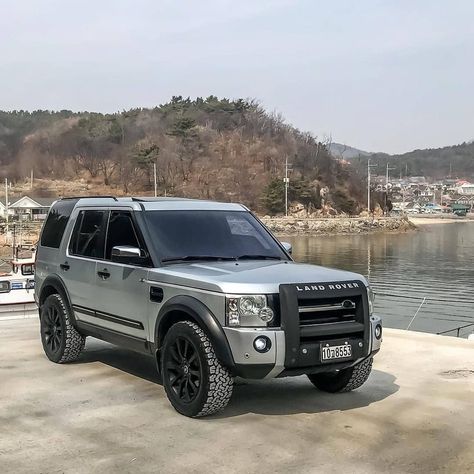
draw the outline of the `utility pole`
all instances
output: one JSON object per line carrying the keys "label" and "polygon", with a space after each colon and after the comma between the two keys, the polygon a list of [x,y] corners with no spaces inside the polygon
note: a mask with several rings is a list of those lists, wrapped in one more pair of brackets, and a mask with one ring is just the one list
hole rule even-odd
{"label": "utility pole", "polygon": [[387,208],[388,194],[389,174],[389,171],[395,169],[395,167],[389,167],[389,163],[387,161],[386,170],[386,183],[385,202],[385,212]]}
{"label": "utility pole", "polygon": [[288,174],[289,168],[292,165],[288,163],[288,157],[286,157],[285,162],[285,176],[284,180],[285,186],[285,216],[288,216],[288,193],[289,183],[289,179]]}
{"label": "utility pole", "polygon": [[6,223],[6,236],[7,236],[9,228],[9,211],[8,192],[8,181],[6,177],[5,179],[5,207],[6,217],[5,215]]}
{"label": "utility pole", "polygon": [[157,175],[156,162],[153,163],[154,177],[154,196],[157,197]]}
{"label": "utility pole", "polygon": [[369,215],[371,211],[370,204],[371,200],[370,199],[371,174],[370,169],[372,167],[376,167],[376,165],[371,165],[370,162],[370,158],[368,158],[367,165],[367,208]]}

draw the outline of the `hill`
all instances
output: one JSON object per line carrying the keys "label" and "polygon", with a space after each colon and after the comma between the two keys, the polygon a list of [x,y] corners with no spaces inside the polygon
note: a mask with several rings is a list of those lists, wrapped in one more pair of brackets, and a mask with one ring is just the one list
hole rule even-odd
{"label": "hill", "polygon": [[[379,167],[374,169],[376,173],[383,174],[387,162],[393,169],[390,175],[397,176],[423,176],[435,180],[443,178],[455,178],[474,179],[474,142],[470,141],[461,144],[434,149],[429,149],[415,150],[404,154],[392,155],[381,153],[377,153],[370,155],[371,162]],[[357,168],[365,167],[367,162],[366,158],[358,158],[352,158],[352,162]]]}
{"label": "hill", "polygon": [[372,154],[370,153],[344,144],[336,143],[332,143],[328,146],[330,151],[333,156],[349,160],[350,159],[361,156],[367,156]]}
{"label": "hill", "polygon": [[155,108],[130,110],[114,114],[88,112],[76,113],[69,111],[0,112],[0,177],[6,177],[22,190],[33,169],[35,179],[35,195],[51,195],[58,191],[62,194],[74,194],[77,189],[110,194],[153,194],[155,164],[158,195],[173,195],[241,202],[261,212],[279,213],[283,211],[284,201],[283,177],[286,157],[291,164],[290,198],[314,210],[324,205],[349,213],[358,213],[363,196],[360,179],[332,157],[326,146],[314,137],[287,124],[280,116],[268,113],[255,101],[219,99],[213,96],[193,100],[179,96]]}

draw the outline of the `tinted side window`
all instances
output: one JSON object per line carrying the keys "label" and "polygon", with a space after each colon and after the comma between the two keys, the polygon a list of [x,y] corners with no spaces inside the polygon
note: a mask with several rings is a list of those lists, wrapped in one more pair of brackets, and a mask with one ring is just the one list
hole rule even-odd
{"label": "tinted side window", "polygon": [[79,212],[70,245],[69,250],[71,254],[81,256],[104,259],[105,232],[107,211],[88,210]]}
{"label": "tinted side window", "polygon": [[41,236],[41,245],[46,247],[59,248],[65,229],[77,200],[73,199],[70,200],[58,201],[50,211],[46,220]]}
{"label": "tinted side window", "polygon": [[139,240],[132,221],[131,215],[129,212],[117,211],[111,211],[107,236],[106,253],[106,259],[110,259],[113,246],[130,246],[140,248]]}
{"label": "tinted side window", "polygon": [[118,262],[136,265],[145,266],[150,264],[149,258],[144,258],[132,259],[128,258],[122,260],[116,257],[112,258],[112,248],[116,246],[131,246],[145,250],[145,247],[135,226],[130,212],[124,211],[112,211],[110,215],[107,236],[105,258],[111,260]]}

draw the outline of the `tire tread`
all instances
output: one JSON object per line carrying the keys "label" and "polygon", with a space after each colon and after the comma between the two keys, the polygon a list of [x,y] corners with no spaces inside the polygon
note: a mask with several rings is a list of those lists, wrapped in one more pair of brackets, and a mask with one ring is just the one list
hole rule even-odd
{"label": "tire tread", "polygon": [[362,386],[366,382],[370,375],[372,369],[373,359],[374,358],[370,357],[355,366],[353,371],[351,377],[348,382],[339,392],[348,392],[356,389]]}
{"label": "tire tread", "polygon": [[233,378],[228,369],[221,364],[216,355],[211,342],[209,338],[202,328],[192,321],[186,320],[175,323],[175,326],[180,325],[187,325],[199,339],[201,348],[203,351],[209,374],[209,383],[206,398],[199,412],[191,417],[196,418],[212,415],[224,409],[230,401],[233,390]]}
{"label": "tire tread", "polygon": [[48,299],[55,299],[61,308],[66,328],[66,337],[64,350],[62,356],[57,362],[61,364],[64,363],[72,362],[78,359],[85,346],[85,337],[76,330],[71,321],[68,309],[61,295],[57,294],[53,294],[48,297]]}

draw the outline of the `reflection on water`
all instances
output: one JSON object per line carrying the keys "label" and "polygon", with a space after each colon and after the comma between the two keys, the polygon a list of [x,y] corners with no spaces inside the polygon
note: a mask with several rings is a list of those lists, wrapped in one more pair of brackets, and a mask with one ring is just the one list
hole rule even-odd
{"label": "reflection on water", "polygon": [[[425,301],[410,329],[431,332],[438,332],[474,322],[474,223],[455,223],[424,226],[420,232],[403,234],[344,235],[336,236],[295,236],[284,240],[290,240],[293,245],[293,256],[297,261],[350,270],[363,274],[368,278],[377,295],[376,302],[376,311],[383,316],[385,326],[406,329],[425,296]],[[473,331],[472,327],[462,331],[463,336]]]}

